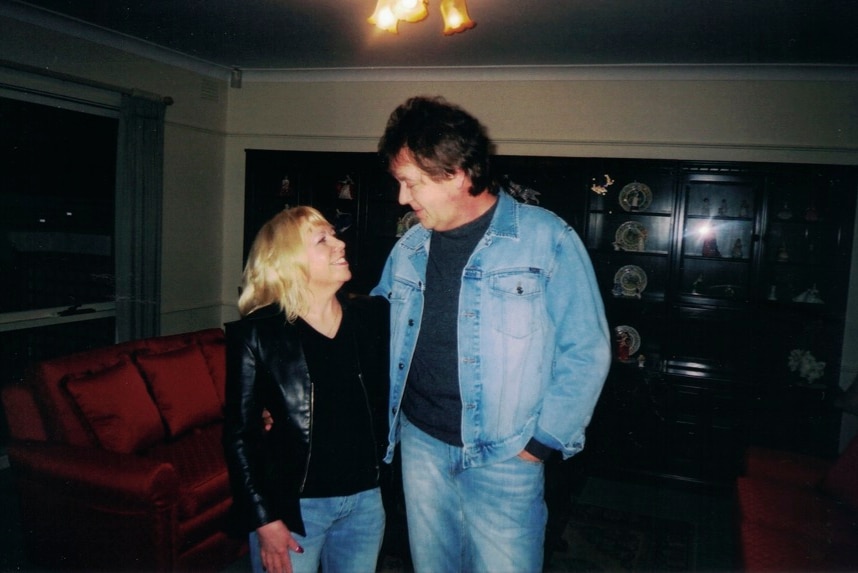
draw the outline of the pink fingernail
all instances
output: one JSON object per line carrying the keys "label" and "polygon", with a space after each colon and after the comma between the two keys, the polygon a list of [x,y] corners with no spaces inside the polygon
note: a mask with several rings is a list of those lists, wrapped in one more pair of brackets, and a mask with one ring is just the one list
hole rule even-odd
{"label": "pink fingernail", "polygon": [[302,546],[298,546],[296,550],[296,552],[300,554],[304,553],[304,548]]}

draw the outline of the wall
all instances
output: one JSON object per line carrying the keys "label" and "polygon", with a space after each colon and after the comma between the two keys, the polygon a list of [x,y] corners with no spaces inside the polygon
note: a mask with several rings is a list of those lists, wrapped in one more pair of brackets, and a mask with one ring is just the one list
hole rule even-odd
{"label": "wall", "polygon": [[[71,35],[61,35],[41,27],[5,17],[0,12],[0,57],[16,64],[34,67],[100,85],[140,91],[171,97],[174,102],[166,111],[165,142],[162,291],[162,331],[172,333],[221,324],[222,304],[221,275],[222,256],[223,176],[226,117],[227,73],[221,79],[135,55],[123,50],[92,43]],[[43,81],[46,90],[64,92],[69,83],[55,79]]]}
{"label": "wall", "polygon": [[[228,136],[226,148],[225,211],[236,215],[224,218],[223,300],[233,300],[241,276],[244,149],[285,149],[331,151],[373,151],[390,111],[411,95],[440,94],[470,110],[488,126],[500,154],[703,160],[788,162],[858,165],[858,75],[845,76],[814,72],[776,73],[738,69],[726,74],[705,70],[643,70],[633,68],[593,74],[592,70],[560,72],[567,77],[534,80],[497,77],[491,79],[426,81],[411,73],[410,79],[351,76],[345,82],[298,75],[277,81],[258,73],[256,79],[245,77],[242,88],[229,90]],[[858,372],[858,280],[852,280],[841,382],[846,386]],[[854,420],[847,416],[843,430],[854,434]],[[858,273],[858,247],[853,251],[853,274]],[[237,317],[232,307],[226,305],[224,318]]]}

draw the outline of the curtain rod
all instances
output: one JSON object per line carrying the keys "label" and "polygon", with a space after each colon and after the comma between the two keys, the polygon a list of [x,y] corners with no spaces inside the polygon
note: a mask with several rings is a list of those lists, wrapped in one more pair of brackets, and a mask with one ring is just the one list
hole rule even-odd
{"label": "curtain rod", "polygon": [[10,61],[4,59],[0,59],[0,67],[2,67],[18,71],[83,85],[89,87],[121,93],[120,94],[145,98],[160,102],[168,106],[174,103],[173,97],[167,96],[163,96],[134,88],[126,88],[70,75],[64,73]]}

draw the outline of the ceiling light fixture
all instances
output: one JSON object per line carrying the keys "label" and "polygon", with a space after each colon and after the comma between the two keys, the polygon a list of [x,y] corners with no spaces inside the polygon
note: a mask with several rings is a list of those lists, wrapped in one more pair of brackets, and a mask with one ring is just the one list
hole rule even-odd
{"label": "ceiling light fixture", "polygon": [[[413,22],[418,22],[426,18],[428,14],[428,0],[378,0],[375,11],[367,21],[383,30],[393,33],[398,33],[398,21]],[[477,24],[469,17],[465,0],[440,0],[440,8],[444,23],[444,35],[450,35],[473,28]]]}

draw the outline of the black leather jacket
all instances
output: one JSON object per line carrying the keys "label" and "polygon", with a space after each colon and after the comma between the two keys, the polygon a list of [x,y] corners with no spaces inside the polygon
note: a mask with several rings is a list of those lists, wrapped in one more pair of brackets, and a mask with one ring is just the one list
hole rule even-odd
{"label": "black leather jacket", "polygon": [[[239,321],[226,323],[227,353],[227,384],[223,442],[233,497],[231,525],[237,527],[236,533],[252,531],[264,524],[281,519],[291,531],[305,534],[299,503],[308,465],[311,447],[310,434],[313,411],[312,385],[296,325],[288,323],[278,306],[272,305],[253,312]],[[380,462],[387,436],[388,347],[389,307],[384,297],[340,296],[345,313],[350,313],[357,328],[356,340],[364,384],[373,419]],[[262,422],[262,407],[270,410],[274,423],[270,431],[265,433]]]}

